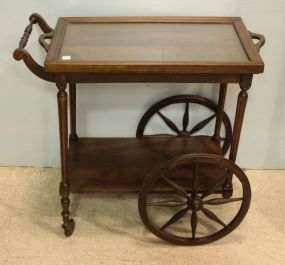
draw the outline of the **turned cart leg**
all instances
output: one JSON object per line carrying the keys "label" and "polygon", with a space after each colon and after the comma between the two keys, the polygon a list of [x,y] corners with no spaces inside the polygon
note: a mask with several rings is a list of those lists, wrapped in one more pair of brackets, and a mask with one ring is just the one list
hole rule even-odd
{"label": "turned cart leg", "polygon": [[[221,126],[223,115],[225,101],[227,89],[227,84],[223,83],[221,84],[220,85],[219,96],[218,103],[218,107],[216,117],[215,129],[213,138],[217,140],[220,140],[220,136]],[[228,198],[231,197],[232,193],[232,188],[231,179],[228,179],[223,186],[223,192],[222,194],[224,198]]]}
{"label": "turned cart leg", "polygon": [[69,139],[73,141],[76,141],[78,138],[76,131],[76,84],[71,83],[70,85],[69,83],[69,87],[70,111],[70,132]]}
{"label": "turned cart leg", "polygon": [[215,128],[214,135],[214,139],[219,140],[220,140],[220,134],[222,122],[223,116],[224,107],[226,95],[227,89],[227,84],[223,83],[220,86],[219,95],[218,106],[218,110],[217,110]]}
{"label": "turned cart leg", "polygon": [[[250,88],[252,79],[252,75],[244,75],[246,76],[242,76],[241,80],[240,85],[241,90],[238,96],[236,110],[234,125],[232,142],[229,159],[235,163],[236,159],[239,143],[240,137],[246,106],[248,95],[247,90]],[[228,198],[232,196],[233,191],[232,184],[232,177],[230,176],[225,183],[223,189],[223,196],[224,198]]]}
{"label": "turned cart leg", "polygon": [[68,137],[67,106],[67,94],[65,90],[67,85],[66,81],[64,76],[60,76],[56,78],[56,83],[58,90],[57,96],[58,104],[59,121],[60,137],[60,142],[61,164],[61,171],[62,177],[60,185],[60,190],[62,210],[62,214],[63,222],[62,226],[64,230],[66,236],[70,236],[73,232],[75,227],[75,223],[73,219],[70,219],[70,214],[69,209],[70,201],[69,197],[70,193],[70,188],[68,178],[67,166],[68,154]]}

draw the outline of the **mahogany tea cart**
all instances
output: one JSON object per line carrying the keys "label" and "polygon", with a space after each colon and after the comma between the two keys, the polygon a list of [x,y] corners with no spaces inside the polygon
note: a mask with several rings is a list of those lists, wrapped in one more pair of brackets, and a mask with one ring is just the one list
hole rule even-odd
{"label": "mahogany tea cart", "polygon": [[[198,245],[212,242],[228,234],[240,224],[248,210],[251,198],[250,184],[244,172],[235,164],[242,125],[248,96],[247,91],[251,86],[253,74],[263,73],[264,65],[258,51],[266,41],[262,35],[249,32],[240,17],[85,17],[60,17],[54,31],[39,14],[33,14],[18,47],[14,52],[14,59],[23,61],[32,73],[44,80],[55,83],[58,89],[57,96],[58,103],[62,178],[60,184],[60,191],[62,208],[63,228],[66,236],[70,236],[74,231],[75,221],[69,217],[70,193],[119,192],[139,192],[138,208],[142,221],[149,230],[158,237],[174,244],[187,245]],[[220,83],[218,102],[196,95],[180,95],[169,97],[158,102],[148,109],[139,122],[135,138],[82,138],[77,136],[76,127],[76,83],[138,83]],[[39,43],[47,53],[43,67],[36,63],[25,48],[34,24],[38,24],[44,34],[39,37]],[[233,129],[229,118],[224,111],[224,106],[228,83],[238,83],[241,90],[238,96]],[[180,125],[167,115],[170,108],[178,108],[182,109]],[[159,121],[165,125],[166,131],[162,131],[157,134],[148,134],[151,124]],[[197,108],[204,108],[208,116],[201,121],[194,123]],[[66,90],[69,84],[70,124],[70,133],[68,142],[68,96]],[[207,135],[202,133],[207,126],[212,126],[213,134]],[[229,158],[225,158],[229,152]]]}

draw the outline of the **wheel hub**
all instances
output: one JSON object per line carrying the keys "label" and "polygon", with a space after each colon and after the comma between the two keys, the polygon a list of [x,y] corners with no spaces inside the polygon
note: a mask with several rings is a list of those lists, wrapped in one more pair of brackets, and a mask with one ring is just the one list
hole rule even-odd
{"label": "wheel hub", "polygon": [[203,207],[203,202],[200,197],[195,197],[193,198],[191,197],[188,202],[188,206],[191,211],[198,211],[202,209]]}
{"label": "wheel hub", "polygon": [[191,134],[187,131],[180,131],[178,135],[180,137],[189,137],[190,135]]}

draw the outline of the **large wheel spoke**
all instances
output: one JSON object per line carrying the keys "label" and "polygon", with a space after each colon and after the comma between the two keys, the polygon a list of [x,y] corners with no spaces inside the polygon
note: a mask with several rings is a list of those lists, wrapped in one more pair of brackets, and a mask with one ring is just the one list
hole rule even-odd
{"label": "large wheel spoke", "polygon": [[[167,98],[160,101],[153,105],[143,116],[139,123],[136,133],[137,137],[144,137],[146,128],[152,124],[151,120],[155,115],[159,115],[170,129],[179,137],[187,137],[199,131],[211,121],[216,115],[218,107],[214,102],[205,98],[199,96],[187,95],[180,95]],[[191,133],[190,130],[190,104],[194,104],[202,107],[212,111],[213,115],[198,123],[192,128]],[[226,154],[231,144],[232,140],[232,128],[231,123],[229,118],[225,112],[223,112],[222,119],[221,121],[225,130],[224,131],[225,139],[220,139],[220,145],[221,145],[223,154]],[[179,103],[183,109],[181,114],[182,126],[177,125],[163,114],[162,113],[165,107],[176,107]]]}
{"label": "large wheel spoke", "polygon": [[220,141],[225,141],[227,139],[224,137],[218,137],[216,138]]}
{"label": "large wheel spoke", "polygon": [[225,227],[228,226],[222,222],[213,212],[205,208],[204,208],[200,210],[206,215],[204,216],[206,216],[210,219],[216,222]]}
{"label": "large wheel spoke", "polygon": [[169,119],[159,111],[157,113],[162,119],[170,129],[178,134],[179,134],[180,131],[179,130],[175,124]]}
{"label": "large wheel spoke", "polygon": [[185,111],[183,117],[183,131],[186,131],[189,123],[189,102],[187,102],[185,106]]}
{"label": "large wheel spoke", "polygon": [[203,202],[204,204],[213,205],[218,205],[225,204],[238,201],[242,201],[244,199],[242,198],[212,198],[214,199],[207,200]]}
{"label": "large wheel spoke", "polygon": [[160,229],[161,230],[163,230],[170,225],[178,221],[185,216],[185,215],[188,211],[188,207],[185,208],[179,211],[166,222]]}
{"label": "large wheel spoke", "polygon": [[168,178],[164,176],[161,175],[161,178],[172,187],[172,188],[178,195],[187,199],[189,199],[189,196],[185,190],[180,186],[172,181]]}
{"label": "large wheel spoke", "polygon": [[213,120],[216,115],[217,114],[213,114],[213,115],[207,118],[200,122],[191,129],[190,134],[193,134],[200,130],[204,127],[212,120]]}
{"label": "large wheel spoke", "polygon": [[223,183],[224,185],[225,180],[230,176],[231,176],[232,172],[228,171],[227,171],[224,176],[217,181],[214,185],[201,196],[201,200],[202,199],[210,195],[216,191]]}
{"label": "large wheel spoke", "polygon": [[186,204],[186,202],[173,200],[169,200],[167,201],[161,201],[149,203],[148,202],[147,206],[162,207],[178,207],[185,206]]}
{"label": "large wheel spoke", "polygon": [[[172,243],[183,245],[198,245],[210,243],[223,237],[232,232],[243,220],[249,208],[251,197],[251,191],[250,184],[247,177],[243,171],[232,161],[223,157],[210,154],[197,154],[185,155],[179,156],[162,163],[155,168],[146,176],[139,195],[138,208],[141,219],[146,226],[152,233],[160,238]],[[226,199],[217,193],[223,192],[224,185],[228,180],[232,180],[233,176],[233,183],[238,183],[238,191],[241,194]],[[202,188],[202,178],[205,174],[205,181],[209,181],[208,186],[209,192]],[[152,196],[159,191],[174,193],[169,196]],[[214,191],[213,195],[206,198],[201,198],[201,196],[207,196]],[[206,226],[207,229],[202,233],[202,226]],[[225,210],[224,214],[220,211],[222,206]],[[187,191],[190,189],[191,193]],[[196,196],[194,192],[198,193]]]}
{"label": "large wheel spoke", "polygon": [[192,237],[194,240],[196,235],[197,221],[197,212],[195,211],[193,211],[191,217],[191,225],[192,233]]}

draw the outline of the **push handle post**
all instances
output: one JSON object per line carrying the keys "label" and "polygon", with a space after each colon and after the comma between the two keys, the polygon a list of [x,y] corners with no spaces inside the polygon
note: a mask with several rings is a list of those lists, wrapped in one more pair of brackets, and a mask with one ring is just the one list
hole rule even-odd
{"label": "push handle post", "polygon": [[30,36],[32,32],[34,24],[38,24],[41,29],[44,33],[39,39],[40,44],[43,46],[46,51],[48,50],[49,46],[47,43],[41,43],[46,39],[51,39],[52,37],[53,30],[39,14],[35,13],[34,13],[30,16],[29,20],[30,22],[27,27],[26,27],[19,43],[19,47],[14,51],[13,55],[14,59],[18,61],[23,60],[26,65],[32,73],[33,73],[37,76],[47,81],[54,82],[55,82],[54,74],[49,73],[45,72],[44,68],[35,61],[30,54],[25,48],[28,42]]}

